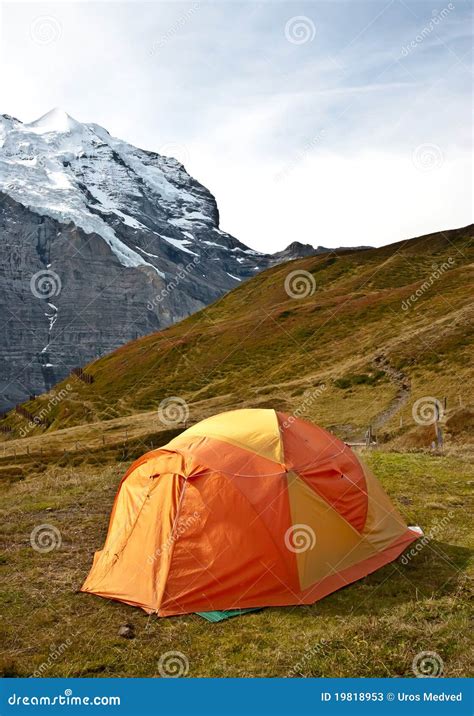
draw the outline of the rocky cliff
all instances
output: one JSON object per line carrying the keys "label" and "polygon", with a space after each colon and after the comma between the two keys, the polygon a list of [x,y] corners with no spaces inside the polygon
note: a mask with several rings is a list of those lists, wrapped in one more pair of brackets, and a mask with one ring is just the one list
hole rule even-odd
{"label": "rocky cliff", "polygon": [[0,353],[0,406],[1,410],[48,389],[72,370],[134,338],[166,326],[202,308],[259,271],[275,263],[307,254],[312,248],[296,243],[288,254],[266,255],[251,249],[220,229],[216,201],[209,191],[190,176],[177,160],[133,147],[94,124],[81,124],[61,110],[55,110],[27,125],[10,116],[0,114],[0,308],[3,319]]}
{"label": "rocky cliff", "polygon": [[0,411],[46,390],[77,368],[141,335],[163,328],[208,305],[244,280],[277,263],[325,251],[296,241],[275,255],[256,252],[219,228],[219,212],[213,195],[186,172],[184,166],[175,159],[137,148],[110,135],[103,127],[79,122],[57,108],[29,125],[7,115],[0,115],[0,310],[3,317],[0,352]]}

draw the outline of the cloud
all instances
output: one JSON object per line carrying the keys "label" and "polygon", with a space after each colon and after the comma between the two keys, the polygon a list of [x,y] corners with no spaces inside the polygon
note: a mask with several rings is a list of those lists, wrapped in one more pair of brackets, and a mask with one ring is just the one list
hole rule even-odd
{"label": "cloud", "polygon": [[[402,51],[434,17],[426,2],[276,2],[133,2],[45,3],[40,0],[33,3],[3,3],[0,79],[1,110],[28,122],[58,105],[81,121],[97,122],[122,139],[158,152],[165,145],[185,148],[187,170],[216,194],[223,227],[253,247],[274,252],[294,240],[331,245],[382,244],[429,231],[463,225],[471,221],[469,157],[472,145],[469,125],[471,90],[468,56],[470,5],[462,0],[454,1],[454,8],[404,57]],[[290,43],[284,33],[287,23],[295,16],[307,16],[316,29],[303,44]],[[443,164],[423,172],[413,165],[414,150],[424,144],[439,146]],[[40,43],[31,33],[33,24],[46,16],[61,32],[50,43]]]}

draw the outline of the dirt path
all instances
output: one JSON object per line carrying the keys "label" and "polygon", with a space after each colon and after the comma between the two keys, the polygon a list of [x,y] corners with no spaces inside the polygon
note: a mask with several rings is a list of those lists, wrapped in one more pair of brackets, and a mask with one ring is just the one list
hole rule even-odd
{"label": "dirt path", "polygon": [[381,427],[389,421],[401,408],[409,399],[411,392],[411,385],[409,377],[402,371],[393,367],[390,363],[385,353],[380,353],[375,357],[373,362],[377,369],[384,371],[389,380],[398,387],[396,396],[392,399],[387,407],[376,415],[372,422],[372,428],[377,429]]}

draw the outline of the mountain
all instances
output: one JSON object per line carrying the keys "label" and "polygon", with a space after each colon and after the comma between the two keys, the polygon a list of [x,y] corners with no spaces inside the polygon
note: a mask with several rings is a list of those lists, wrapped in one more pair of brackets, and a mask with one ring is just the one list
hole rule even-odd
{"label": "mountain", "polygon": [[272,256],[254,251],[219,228],[219,213],[213,194],[188,174],[178,160],[140,149],[114,137],[97,124],[82,124],[58,108],[28,125],[8,115],[0,115],[0,310],[5,317],[0,352],[0,389],[3,408],[19,403],[32,393],[42,393],[74,369],[130,340],[172,324],[209,304],[240,283],[276,263],[315,252],[313,247],[295,242],[286,250]]}
{"label": "mountain", "polygon": [[[309,244],[303,244],[297,241],[294,241],[283,250],[274,254],[273,255],[273,263],[275,264],[311,255],[315,255],[319,251]],[[327,248],[326,252],[332,250]]]}
{"label": "mountain", "polygon": [[294,241],[283,250],[275,253],[271,257],[270,265],[274,265],[288,261],[309,256],[332,253],[336,254],[345,251],[361,251],[373,248],[374,247],[368,246],[344,247],[330,248],[322,246],[315,248],[310,244],[303,244],[297,241]]}
{"label": "mountain", "polygon": [[[273,267],[247,281],[205,309],[168,328],[132,342],[87,366],[82,380],[72,375],[49,393],[23,405],[23,414],[11,413],[2,421],[4,437],[18,451],[23,452],[21,436],[27,434],[33,451],[45,445],[45,450],[97,450],[104,444],[134,439],[137,456],[151,445],[165,444],[170,426],[176,430],[216,412],[241,407],[272,407],[311,419],[346,439],[362,440],[369,424],[380,440],[399,440],[409,447],[429,446],[434,438],[433,417],[437,401],[446,434],[465,441],[472,421],[472,395],[469,390],[473,343],[472,320],[473,296],[471,292],[474,226],[421,237],[376,249],[311,256]],[[162,408],[170,402],[169,421]],[[30,419],[40,416],[37,426]]]}

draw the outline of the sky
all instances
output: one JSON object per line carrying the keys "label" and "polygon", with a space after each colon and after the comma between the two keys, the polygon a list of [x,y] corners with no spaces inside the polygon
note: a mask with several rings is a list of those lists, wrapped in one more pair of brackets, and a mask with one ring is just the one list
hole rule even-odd
{"label": "sky", "polygon": [[257,250],[274,252],[294,241],[326,246],[381,245],[435,231],[463,226],[472,222],[472,7],[463,0],[362,0],[234,2],[230,0],[155,2],[2,2],[0,14],[0,111],[28,123],[59,106],[79,121],[97,123],[134,145],[176,157],[217,198],[222,228]]}

